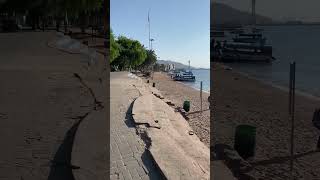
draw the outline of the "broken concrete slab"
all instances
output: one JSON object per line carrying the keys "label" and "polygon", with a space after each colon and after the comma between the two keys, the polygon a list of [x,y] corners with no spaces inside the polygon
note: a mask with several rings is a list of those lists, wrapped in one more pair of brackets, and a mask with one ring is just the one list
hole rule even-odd
{"label": "broken concrete slab", "polygon": [[108,133],[105,129],[105,121],[106,117],[104,111],[94,111],[86,117],[81,123],[77,130],[72,149],[71,162],[72,165],[79,167],[79,169],[72,169],[72,173],[76,180],[95,179],[99,180],[105,179],[106,165],[108,155],[106,150],[107,146],[106,142],[104,140]]}
{"label": "broken concrete slab", "polygon": [[152,96],[147,96],[144,98],[137,98],[135,101],[132,111],[135,121],[136,124],[146,124],[149,126],[147,127],[152,127],[161,128],[160,124],[155,121],[158,120],[154,117],[154,113],[152,111],[152,105],[151,107],[152,102],[152,98],[150,98],[154,96],[150,95]]}
{"label": "broken concrete slab", "polygon": [[204,145],[196,135],[189,135],[189,133],[192,129],[182,116],[162,100],[151,94],[147,94],[136,99],[133,108],[133,118],[136,124],[141,122],[153,124],[157,121],[158,126],[161,126],[161,129],[153,128],[145,128],[146,134],[151,141],[151,144],[149,150],[154,159],[165,176],[169,179],[210,179],[210,159],[209,148]]}

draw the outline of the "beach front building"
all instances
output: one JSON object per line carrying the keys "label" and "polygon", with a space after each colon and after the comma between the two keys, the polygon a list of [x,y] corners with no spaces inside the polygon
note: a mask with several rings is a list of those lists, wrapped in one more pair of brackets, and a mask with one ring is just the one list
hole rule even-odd
{"label": "beach front building", "polygon": [[166,64],[165,66],[165,70],[163,71],[169,72],[170,71],[174,71],[175,69],[175,65],[173,64]]}

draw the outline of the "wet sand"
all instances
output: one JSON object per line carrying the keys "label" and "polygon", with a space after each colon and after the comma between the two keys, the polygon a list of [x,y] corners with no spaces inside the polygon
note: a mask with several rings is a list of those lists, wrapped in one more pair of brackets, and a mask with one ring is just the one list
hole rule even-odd
{"label": "wet sand", "polygon": [[[221,64],[215,64],[211,75],[214,85],[212,90],[213,96],[213,109],[211,123],[213,130],[211,138],[212,146],[216,144],[221,143],[233,146],[234,140],[234,134],[236,126],[242,124],[249,124],[257,127],[256,146],[256,154],[254,158],[249,161],[254,165],[254,169],[247,173],[249,175],[257,179],[290,179],[289,167],[290,161],[288,161],[290,154],[290,137],[291,121],[288,116],[288,92],[242,75],[231,70],[225,70]],[[311,121],[315,108],[320,108],[320,101],[316,99],[296,94],[295,125],[294,141],[295,145],[294,151],[296,156],[294,163],[294,172],[296,179],[320,179],[320,152],[315,152],[318,137],[320,133],[313,125]]]}
{"label": "wet sand", "polygon": [[156,82],[156,87],[162,94],[165,98],[169,99],[178,107],[182,107],[185,100],[190,100],[191,106],[189,113],[187,113],[188,122],[201,141],[205,143],[206,146],[210,147],[210,115],[208,98],[210,93],[203,92],[202,99],[203,97],[203,110],[202,114],[199,112],[201,108],[200,104],[200,91],[188,86],[178,82],[174,81],[165,73],[155,72],[153,78],[153,80],[149,77],[150,82]]}

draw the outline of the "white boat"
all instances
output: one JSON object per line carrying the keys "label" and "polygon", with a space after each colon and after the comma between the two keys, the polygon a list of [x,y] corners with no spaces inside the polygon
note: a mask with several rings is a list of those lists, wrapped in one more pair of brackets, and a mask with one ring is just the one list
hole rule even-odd
{"label": "white boat", "polygon": [[189,62],[189,67],[188,71],[178,71],[177,73],[177,70],[173,76],[172,75],[173,80],[178,81],[189,81],[194,82],[196,79],[192,72],[190,68],[190,60]]}
{"label": "white boat", "polygon": [[194,82],[196,80],[195,77],[191,71],[181,71],[181,72],[174,74],[173,79],[173,80],[178,81],[189,81]]}

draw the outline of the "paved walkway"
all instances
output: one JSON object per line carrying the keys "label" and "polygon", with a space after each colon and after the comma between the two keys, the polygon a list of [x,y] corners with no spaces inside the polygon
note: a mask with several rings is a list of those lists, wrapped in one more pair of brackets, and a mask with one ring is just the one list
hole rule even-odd
{"label": "paved walkway", "polygon": [[128,77],[128,73],[122,72],[112,72],[110,75],[110,106],[111,110],[110,133],[110,154],[111,165],[110,176],[111,179],[123,179],[127,180],[150,179],[160,179],[160,175],[157,168],[154,165],[149,154],[145,148],[145,144],[136,133],[136,132],[131,115],[132,104],[133,100],[139,96],[139,93],[133,84],[136,80]]}
{"label": "paved walkway", "polygon": [[78,121],[78,117],[82,116],[92,110],[93,100],[89,92],[74,75],[74,72],[78,74],[88,82],[93,81],[98,81],[96,75],[94,79],[86,79],[88,57],[80,54],[70,54],[48,47],[47,41],[57,36],[55,32],[23,32],[19,33],[14,33],[0,34],[1,43],[0,44],[0,117],[0,180],[42,180],[46,179],[53,180],[68,180],[72,179],[70,160],[70,156],[72,144],[73,128]]}

